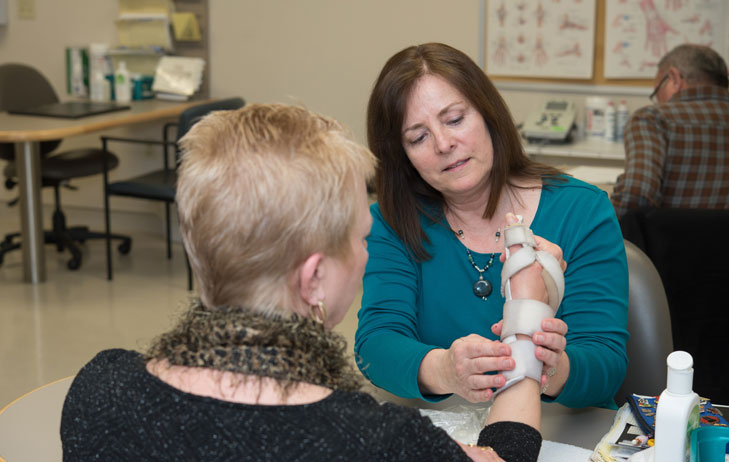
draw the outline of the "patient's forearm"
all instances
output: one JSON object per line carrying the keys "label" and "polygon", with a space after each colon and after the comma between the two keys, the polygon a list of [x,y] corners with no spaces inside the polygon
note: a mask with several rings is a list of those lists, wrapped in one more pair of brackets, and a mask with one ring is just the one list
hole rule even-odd
{"label": "patient's forearm", "polygon": [[487,424],[498,422],[508,421],[524,423],[540,431],[541,410],[540,393],[540,386],[535,380],[529,379],[525,379],[499,394],[494,400],[487,419]]}

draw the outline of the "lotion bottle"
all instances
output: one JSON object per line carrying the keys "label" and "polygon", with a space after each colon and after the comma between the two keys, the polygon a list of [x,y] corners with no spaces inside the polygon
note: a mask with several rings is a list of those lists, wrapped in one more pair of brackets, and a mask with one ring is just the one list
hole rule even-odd
{"label": "lotion bottle", "polygon": [[116,101],[125,103],[131,101],[131,85],[130,74],[124,61],[118,63],[118,67],[115,73],[114,80],[115,95]]}
{"label": "lotion bottle", "polygon": [[624,130],[628,120],[629,116],[629,112],[627,106],[626,100],[621,100],[618,106],[617,111],[617,118],[616,137],[618,141],[622,141],[624,138]]}
{"label": "lotion bottle", "polygon": [[667,388],[660,395],[656,411],[655,440],[655,460],[662,462],[684,462],[688,460],[690,445],[690,432],[699,426],[699,396],[692,391],[693,373],[693,359],[689,353],[682,351],[674,351],[667,357]]}
{"label": "lotion bottle", "polygon": [[617,137],[616,132],[617,125],[616,116],[616,109],[614,103],[611,101],[609,101],[606,108],[605,113],[605,140],[611,142],[615,142]]}

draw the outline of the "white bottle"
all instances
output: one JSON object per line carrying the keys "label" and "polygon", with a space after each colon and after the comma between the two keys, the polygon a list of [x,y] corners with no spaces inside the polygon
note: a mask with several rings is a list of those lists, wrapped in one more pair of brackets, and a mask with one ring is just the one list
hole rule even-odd
{"label": "white bottle", "polygon": [[621,100],[618,106],[617,111],[617,121],[616,136],[618,141],[622,141],[624,137],[624,130],[628,120],[629,116],[629,112],[627,106],[626,100]]}
{"label": "white bottle", "polygon": [[88,94],[86,85],[84,81],[84,69],[82,51],[80,48],[71,48],[70,53],[71,81],[71,95],[78,97],[86,97]]}
{"label": "white bottle", "polygon": [[587,97],[585,100],[585,133],[588,139],[604,139],[605,129],[605,111],[607,103],[607,99],[602,97]]}
{"label": "white bottle", "polygon": [[115,97],[116,101],[125,103],[131,101],[131,85],[130,74],[126,67],[126,62],[120,61],[114,75],[114,81]]}
{"label": "white bottle", "polygon": [[616,131],[617,123],[616,116],[617,118],[616,109],[614,104],[611,100],[607,105],[605,112],[605,140],[609,142],[615,142],[617,137]]}
{"label": "white bottle", "polygon": [[91,101],[109,101],[111,94],[109,82],[105,76],[111,73],[107,54],[108,49],[107,45],[95,43],[90,45],[89,50],[90,60],[90,76],[89,80],[90,94]]}
{"label": "white bottle", "polygon": [[690,432],[699,426],[699,396],[692,391],[693,371],[693,359],[689,353],[682,351],[674,351],[667,357],[667,388],[660,395],[656,411],[655,446],[655,460],[662,462],[684,462],[688,460],[690,445]]}

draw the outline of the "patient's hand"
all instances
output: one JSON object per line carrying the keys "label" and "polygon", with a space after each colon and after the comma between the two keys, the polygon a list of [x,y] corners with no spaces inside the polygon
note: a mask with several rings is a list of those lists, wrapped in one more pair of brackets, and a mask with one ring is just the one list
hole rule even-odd
{"label": "patient's hand", "polygon": [[468,445],[458,442],[457,442],[461,447],[466,454],[474,461],[483,462],[504,462],[493,449],[479,446],[472,445]]}

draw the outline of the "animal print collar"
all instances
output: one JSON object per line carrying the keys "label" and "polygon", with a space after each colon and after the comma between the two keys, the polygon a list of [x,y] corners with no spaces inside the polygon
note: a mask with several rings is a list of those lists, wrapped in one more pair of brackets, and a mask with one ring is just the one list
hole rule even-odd
{"label": "animal print collar", "polygon": [[289,317],[265,316],[248,309],[233,307],[206,308],[197,298],[174,329],[158,337],[146,355],[146,359],[165,359],[172,365],[209,368],[249,375],[274,378],[283,384],[285,390],[299,381],[345,391],[355,391],[361,388],[360,376],[355,370],[351,359],[346,354],[347,345],[344,336],[326,329],[322,324],[295,314]]}

